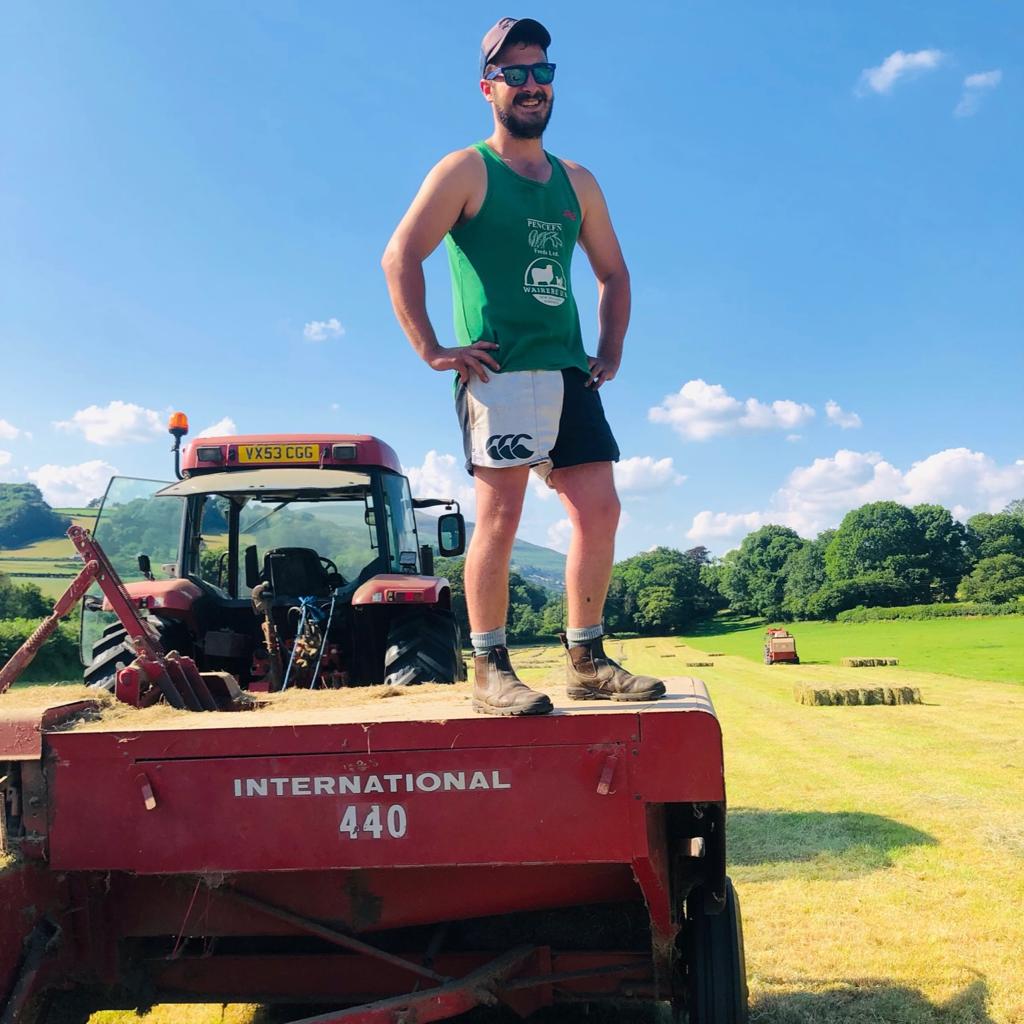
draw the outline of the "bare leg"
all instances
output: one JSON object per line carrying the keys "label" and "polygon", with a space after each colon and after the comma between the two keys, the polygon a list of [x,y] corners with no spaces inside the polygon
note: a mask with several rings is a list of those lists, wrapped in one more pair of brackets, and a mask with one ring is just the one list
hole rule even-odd
{"label": "bare leg", "polygon": [[614,560],[614,541],[621,507],[615,489],[611,462],[598,462],[554,470],[551,480],[567,512],[573,529],[566,566],[567,620],[568,628],[580,628],[601,623]]}
{"label": "bare leg", "polygon": [[472,632],[481,633],[506,626],[509,600],[509,566],[511,553],[520,519],[530,467],[522,466],[503,469],[473,467],[477,501],[476,524],[465,562],[464,577],[468,611]]}

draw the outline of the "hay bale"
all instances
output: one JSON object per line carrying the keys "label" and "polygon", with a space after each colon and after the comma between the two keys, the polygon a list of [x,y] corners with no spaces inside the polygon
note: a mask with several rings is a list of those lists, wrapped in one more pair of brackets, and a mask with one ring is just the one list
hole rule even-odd
{"label": "hay bale", "polygon": [[870,686],[864,687],[836,687],[821,683],[807,682],[796,684],[794,688],[794,699],[799,703],[812,706],[849,706],[919,704],[923,702],[919,688]]}
{"label": "hay bale", "polygon": [[851,668],[897,666],[898,664],[898,658],[843,657],[841,661],[842,666]]}
{"label": "hay bale", "polygon": [[689,667],[712,667],[714,663],[709,661],[688,661],[684,664]]}
{"label": "hay bale", "polygon": [[721,657],[725,656],[725,652],[708,652],[708,656],[713,658],[716,657]]}

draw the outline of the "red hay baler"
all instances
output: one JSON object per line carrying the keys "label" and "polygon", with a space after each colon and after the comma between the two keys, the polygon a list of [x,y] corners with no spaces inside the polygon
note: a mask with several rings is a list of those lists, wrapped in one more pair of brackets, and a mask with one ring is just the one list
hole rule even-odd
{"label": "red hay baler", "polygon": [[665,699],[646,707],[557,705],[554,715],[513,720],[475,717],[465,685],[394,698],[318,704],[306,710],[266,707],[250,712],[171,715],[156,708],[105,721],[78,702],[0,716],[8,843],[19,859],[0,874],[0,998],[8,1020],[44,1020],[51,997],[71,988],[92,1007],[134,1007],[169,1001],[303,1002],[344,1008],[316,1020],[370,1024],[441,1020],[480,1003],[500,1000],[524,1014],[556,1001],[666,1000],[695,1024],[734,1024],[747,1018],[740,908],[725,871],[725,797],[720,729],[705,687],[696,679],[675,678]]}
{"label": "red hay baler", "polygon": [[[423,575],[408,489],[396,468],[340,469],[366,439],[251,444],[245,458],[280,457],[288,446],[308,461],[295,485],[236,467],[233,482],[213,478],[240,454],[231,440],[203,441],[212,471],[194,472],[168,491],[186,510],[170,581],[153,581],[149,557],[137,561],[144,579],[122,584],[116,558],[140,551],[126,526],[145,521],[148,543],[161,542],[136,497],[108,521],[111,558],[86,537],[76,541],[119,620],[94,633],[88,648],[91,681],[119,698],[62,700],[59,687],[0,694],[0,1024],[85,1020],[92,1009],[213,1001],[309,1005],[303,1024],[424,1024],[498,1002],[525,1016],[554,1003],[666,1002],[690,1024],[743,1024],[748,1017],[740,906],[726,871],[724,771],[720,727],[704,684],[693,678],[669,678],[666,698],[646,705],[556,703],[553,715],[518,719],[482,717],[473,713],[468,684],[415,688],[416,657],[389,655],[406,630],[398,605],[438,601],[445,581]],[[247,587],[268,582],[243,551],[268,518],[304,498],[313,506],[290,521],[306,545],[331,501],[359,527],[333,533],[330,616],[321,627],[319,660],[305,665],[302,694],[272,672]],[[307,556],[274,565],[267,552],[274,595],[262,605],[263,625],[276,622],[291,665],[305,635],[294,624],[285,568],[321,580]],[[356,535],[367,535],[372,561],[361,572],[345,568]],[[431,659],[450,658],[447,634],[431,648]],[[376,684],[377,688],[354,687],[362,666]],[[360,629],[378,637],[357,656]],[[254,499],[270,507],[243,519]],[[226,542],[203,548],[218,528]]]}

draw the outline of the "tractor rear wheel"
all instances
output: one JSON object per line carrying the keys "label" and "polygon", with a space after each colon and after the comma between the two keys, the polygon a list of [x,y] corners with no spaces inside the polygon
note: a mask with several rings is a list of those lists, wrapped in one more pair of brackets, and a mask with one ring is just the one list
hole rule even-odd
{"label": "tractor rear wheel", "polygon": [[[86,685],[110,691],[114,691],[117,671],[134,661],[136,656],[134,649],[127,637],[127,633],[121,622],[115,622],[105,628],[100,638],[93,644],[91,662],[84,668],[84,681]],[[183,625],[166,621],[152,616],[149,621],[155,625],[165,650],[175,649],[184,654],[189,653],[182,645],[188,642],[187,633]]]}
{"label": "tractor rear wheel", "polygon": [[424,608],[397,613],[390,623],[384,658],[384,683],[393,686],[405,686],[428,682],[452,683],[466,678],[458,626],[451,610],[437,608]]}
{"label": "tractor rear wheel", "polygon": [[725,906],[718,915],[705,914],[703,890],[695,888],[687,898],[687,918],[684,928],[682,948],[686,971],[684,1001],[688,1016],[678,1015],[678,1019],[686,1019],[691,1024],[745,1024],[748,1020],[748,998],[741,917],[739,901],[731,880],[726,878]]}

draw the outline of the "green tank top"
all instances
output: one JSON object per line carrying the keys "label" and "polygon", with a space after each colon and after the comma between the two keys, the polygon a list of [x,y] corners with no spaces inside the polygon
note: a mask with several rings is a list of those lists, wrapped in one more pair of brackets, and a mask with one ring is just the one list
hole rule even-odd
{"label": "green tank top", "polygon": [[487,174],[487,192],[479,213],[469,221],[454,226],[445,238],[451,268],[455,330],[460,346],[480,340],[497,342],[500,347],[495,354],[503,372],[530,370],[557,370],[575,366],[586,372],[589,368],[583,345],[578,313],[571,287],[571,257],[577,241],[582,214],[578,200],[561,161],[546,153],[552,172],[548,182],[541,183],[517,174],[483,141],[474,146],[482,156]]}

